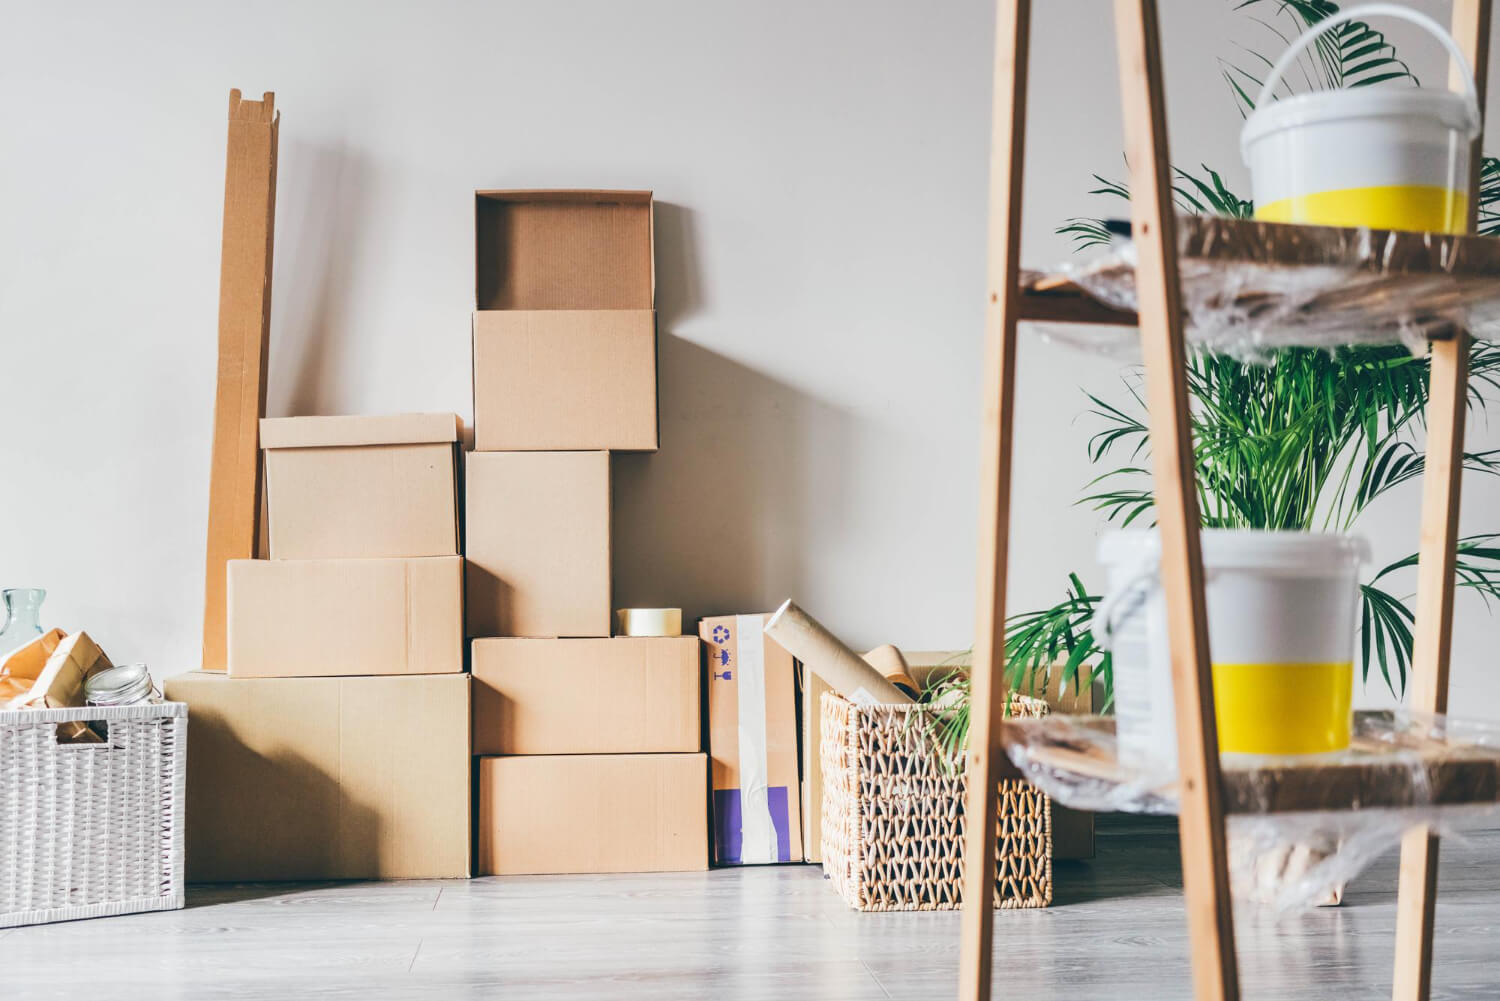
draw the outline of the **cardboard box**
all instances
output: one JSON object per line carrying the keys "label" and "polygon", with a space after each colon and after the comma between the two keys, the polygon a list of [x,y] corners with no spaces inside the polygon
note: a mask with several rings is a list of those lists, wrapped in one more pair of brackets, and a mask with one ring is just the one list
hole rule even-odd
{"label": "cardboard box", "polygon": [[797,706],[794,684],[795,663],[791,655],[761,632],[768,615],[742,615],[703,618],[699,626],[706,667],[716,865],[800,861],[804,859],[800,805]]}
{"label": "cardboard box", "polygon": [[[1055,860],[1089,859],[1095,856],[1095,827],[1093,814],[1066,808],[1054,801],[1052,807],[1053,856]],[[956,671],[967,672],[972,660],[972,651],[920,651],[905,653],[913,677],[926,688],[936,676]],[[1093,712],[1094,694],[1090,688],[1062,688],[1060,670],[1052,670],[1046,692],[1038,690],[1025,693],[1044,699],[1054,712],[1086,715]]]}
{"label": "cardboard box", "polygon": [[487,757],[479,759],[479,869],[480,875],[673,871],[695,871],[707,869],[707,768],[704,754],[632,754]]}
{"label": "cardboard box", "polygon": [[678,636],[580,639],[490,638],[473,640],[471,667],[474,679],[473,753],[478,754],[582,754],[658,752],[696,752],[701,750],[698,639]]}
{"label": "cardboard box", "polygon": [[233,560],[228,565],[228,673],[235,677],[298,677],[460,673],[463,669],[463,559],[456,556],[417,559],[277,560]]}
{"label": "cardboard box", "polygon": [[261,444],[265,452],[269,524],[269,556],[275,559],[399,558],[459,555],[456,461],[462,424],[454,414],[411,414],[390,416],[277,418],[260,421]]}
{"label": "cardboard box", "polygon": [[520,310],[516,311],[475,311],[473,319],[473,349],[475,444],[477,450],[539,450],[604,449],[620,451],[656,451],[658,444],[655,312],[648,310]]}
{"label": "cardboard box", "polygon": [[609,456],[607,452],[470,452],[466,464],[466,595],[469,636],[608,637],[611,630],[610,486]]}
{"label": "cardboard box", "polygon": [[470,681],[468,676],[246,679],[196,672],[167,679],[166,696],[190,706],[185,874],[190,881],[463,878],[470,874],[471,760],[469,755]]}
{"label": "cardboard box", "polygon": [[476,281],[474,325],[474,407],[477,450],[656,450],[658,442],[652,195],[646,191],[480,191],[476,193]]}

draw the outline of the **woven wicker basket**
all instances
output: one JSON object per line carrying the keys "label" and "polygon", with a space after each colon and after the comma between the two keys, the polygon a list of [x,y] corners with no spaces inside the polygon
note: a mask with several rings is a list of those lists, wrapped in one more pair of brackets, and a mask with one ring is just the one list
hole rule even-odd
{"label": "woven wicker basket", "polygon": [[[833,693],[821,696],[822,732],[820,751],[824,780],[821,841],[824,871],[836,891],[854,908],[864,911],[938,910],[959,908],[962,902],[965,779],[961,770],[945,771],[925,736],[920,715],[928,711],[919,706],[857,706]],[[1051,805],[1048,796],[1018,778],[1000,782],[995,905],[1002,908],[1046,907],[1052,899]],[[1012,714],[1039,717],[1047,712],[1046,702],[1012,695]]]}
{"label": "woven wicker basket", "polygon": [[[0,711],[0,927],[23,925],[182,907],[187,706],[180,703],[121,707]],[[101,743],[57,743],[58,725],[76,721],[104,721],[108,739]]]}

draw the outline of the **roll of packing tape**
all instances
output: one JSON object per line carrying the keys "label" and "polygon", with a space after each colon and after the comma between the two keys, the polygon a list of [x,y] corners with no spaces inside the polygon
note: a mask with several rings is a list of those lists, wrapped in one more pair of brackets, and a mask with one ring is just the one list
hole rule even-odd
{"label": "roll of packing tape", "polygon": [[674,637],[682,635],[682,614],[680,608],[629,608],[617,610],[618,634],[623,636],[644,637]]}

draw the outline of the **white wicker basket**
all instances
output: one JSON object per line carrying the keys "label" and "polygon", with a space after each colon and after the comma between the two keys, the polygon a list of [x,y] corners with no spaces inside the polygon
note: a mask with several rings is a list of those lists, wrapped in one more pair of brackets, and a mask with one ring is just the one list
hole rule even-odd
{"label": "white wicker basket", "polygon": [[[23,925],[182,907],[187,705],[180,703],[121,707],[0,711],[0,927]],[[108,725],[108,740],[93,744],[59,744],[55,733],[60,722],[102,720]]]}

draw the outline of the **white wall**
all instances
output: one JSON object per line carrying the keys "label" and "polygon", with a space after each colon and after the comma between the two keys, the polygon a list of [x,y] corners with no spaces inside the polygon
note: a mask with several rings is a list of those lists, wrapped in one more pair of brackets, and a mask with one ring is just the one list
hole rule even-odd
{"label": "white wall", "polygon": [[[581,185],[653,188],[658,200],[662,452],[616,460],[617,603],[683,605],[690,614],[760,609],[792,594],[856,645],[965,646],[971,639],[992,8],[986,0],[738,3],[650,2],[160,3],[11,4],[0,59],[5,143],[0,156],[0,583],[47,585],[49,623],[88,628],[116,658],[145,658],[162,675],[193,668],[199,648],[227,89],[274,90],[283,112],[269,411],[271,415],[469,409],[472,188]],[[1036,4],[1025,258],[1040,265],[1069,252],[1052,228],[1068,216],[1111,210],[1085,194],[1093,172],[1123,175],[1109,4],[1073,0]],[[1117,393],[1117,366],[1048,344],[1023,334],[1011,610],[1058,598],[1065,569],[1091,570],[1098,518],[1071,504],[1088,478],[1083,391]],[[1235,142],[1239,121],[1216,63],[1240,41],[1270,45],[1227,0],[1164,2],[1174,158],[1215,164],[1245,190]],[[1500,716],[1500,687],[1491,655],[1500,627],[1476,601],[1462,603],[1454,695],[1464,710]],[[1382,557],[1415,547],[1415,488],[1370,519]],[[1495,486],[1469,483],[1465,530],[1495,527]],[[1393,28],[1418,73],[1441,80],[1438,49]],[[1482,423],[1471,438],[1500,445]]]}

